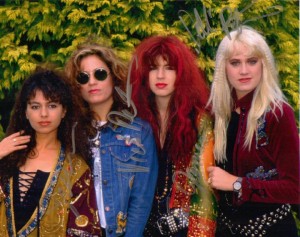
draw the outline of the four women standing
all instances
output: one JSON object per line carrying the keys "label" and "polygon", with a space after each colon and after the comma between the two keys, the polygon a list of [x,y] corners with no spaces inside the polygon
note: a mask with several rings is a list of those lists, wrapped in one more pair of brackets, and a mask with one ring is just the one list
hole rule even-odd
{"label": "four women standing", "polygon": [[[218,190],[219,202],[219,211],[216,236],[297,236],[297,230],[291,211],[291,204],[299,204],[299,139],[293,111],[286,101],[279,87],[277,71],[271,51],[262,36],[251,28],[241,27],[222,40],[217,52],[216,65],[210,98],[203,72],[197,66],[195,56],[186,45],[173,36],[154,36],[144,40],[135,50],[129,79],[133,86],[132,97],[134,104],[125,92],[126,65],[117,58],[111,49],[94,44],[81,45],[73,54],[65,67],[68,77],[80,96],[89,114],[83,119],[76,117],[70,99],[70,92],[54,85],[65,85],[59,80],[53,79],[53,84],[46,78],[57,78],[56,74],[50,71],[35,74],[25,82],[13,114],[7,137],[0,144],[1,165],[8,168],[0,171],[2,188],[0,198],[1,224],[0,233],[12,235],[16,234],[27,235],[42,233],[66,233],[71,236],[99,232],[97,214],[93,207],[93,185],[88,168],[82,159],[70,154],[71,143],[68,139],[76,118],[81,130],[75,134],[79,152],[89,155],[89,151],[83,152],[85,143],[78,143],[79,132],[89,141],[92,158],[89,162],[92,167],[103,236],[170,236],[174,237],[199,236],[215,236],[216,219],[217,215],[216,201],[212,188]],[[57,203],[61,203],[61,222],[49,223],[57,213]],[[207,103],[211,107],[215,119],[214,134],[212,121],[205,107]],[[157,157],[158,153],[159,168],[157,184]],[[39,197],[32,202],[27,197]],[[82,201],[83,197],[90,198],[89,202]],[[68,190],[63,196],[61,189]],[[68,207],[72,210],[68,217]],[[136,108],[140,118],[136,117]],[[59,199],[54,200],[55,193]],[[214,156],[217,163],[214,167]],[[58,159],[52,159],[58,154]]]}

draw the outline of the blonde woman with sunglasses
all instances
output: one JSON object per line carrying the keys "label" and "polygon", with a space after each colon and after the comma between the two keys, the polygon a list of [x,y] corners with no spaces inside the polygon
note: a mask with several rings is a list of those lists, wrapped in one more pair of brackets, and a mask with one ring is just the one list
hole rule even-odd
{"label": "blonde woman with sunglasses", "polygon": [[69,59],[65,68],[70,80],[81,95],[90,113],[88,124],[85,131],[89,131],[92,156],[91,164],[93,172],[101,225],[104,236],[110,236],[141,237],[150,212],[156,183],[158,169],[155,143],[151,128],[149,124],[135,116],[135,108],[132,102],[128,107],[125,91],[127,72],[127,67],[115,54],[112,49],[95,44],[80,45]]}

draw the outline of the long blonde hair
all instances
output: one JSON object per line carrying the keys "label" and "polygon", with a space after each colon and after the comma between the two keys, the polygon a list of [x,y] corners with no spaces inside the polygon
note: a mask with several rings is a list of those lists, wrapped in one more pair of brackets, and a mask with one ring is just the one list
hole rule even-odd
{"label": "long blonde hair", "polygon": [[257,120],[270,109],[275,115],[275,108],[278,107],[282,113],[282,102],[286,101],[279,85],[278,73],[275,65],[274,58],[270,49],[263,36],[251,28],[249,27],[243,26],[236,30],[229,33],[231,34],[223,38],[217,50],[215,70],[212,84],[210,97],[208,103],[210,105],[215,118],[214,135],[215,133],[215,145],[214,150],[215,158],[218,162],[222,162],[226,160],[226,147],[227,145],[226,132],[233,108],[233,103],[232,92],[233,88],[228,81],[225,68],[226,62],[234,53],[235,44],[243,44],[248,48],[250,55],[260,58],[262,61],[262,77],[258,85],[255,90],[251,106],[248,117],[244,147],[246,147],[250,150],[253,136],[256,132],[257,124]]}

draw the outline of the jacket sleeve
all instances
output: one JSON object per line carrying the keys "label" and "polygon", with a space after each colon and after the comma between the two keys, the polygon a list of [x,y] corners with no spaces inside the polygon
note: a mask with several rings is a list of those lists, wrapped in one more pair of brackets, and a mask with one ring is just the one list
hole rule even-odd
{"label": "jacket sleeve", "polygon": [[192,181],[194,188],[194,192],[191,197],[190,208],[190,212],[188,232],[188,237],[213,237],[215,234],[217,211],[217,201],[212,189],[209,186],[207,182],[208,176],[207,171],[207,167],[214,165],[213,145],[214,143],[213,136],[212,123],[210,119],[206,116],[201,119],[199,131],[198,140],[196,144],[191,166],[190,171],[188,171],[189,180]]}
{"label": "jacket sleeve", "polygon": [[140,172],[136,172],[130,196],[128,210],[128,216],[126,228],[125,237],[142,237],[144,229],[146,224],[151,210],[157,178],[158,172],[158,163],[156,146],[152,130],[149,124],[145,123],[142,127],[141,136],[141,142],[145,150],[146,151],[144,155],[140,157],[147,160],[145,167],[147,166],[147,170]]}
{"label": "jacket sleeve", "polygon": [[86,170],[74,183],[72,189],[72,195],[69,214],[67,228],[67,236],[86,236],[90,235],[95,236],[101,236],[101,232],[98,214],[96,200],[95,192],[90,169],[86,169]]}
{"label": "jacket sleeve", "polygon": [[289,105],[283,103],[283,114],[278,110],[276,110],[276,117],[271,111],[266,118],[266,127],[267,145],[258,149],[261,159],[264,159],[264,168],[268,166],[268,162],[276,169],[277,175],[269,179],[260,179],[253,177],[247,177],[243,179],[242,188],[242,193],[241,202],[250,200],[254,202],[279,203],[299,204],[299,198],[300,187],[299,182],[299,135],[297,131],[296,123],[293,111]]}

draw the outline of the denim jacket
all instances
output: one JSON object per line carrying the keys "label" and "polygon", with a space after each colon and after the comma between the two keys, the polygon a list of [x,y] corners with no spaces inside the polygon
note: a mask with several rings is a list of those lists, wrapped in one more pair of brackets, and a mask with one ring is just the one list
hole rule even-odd
{"label": "denim jacket", "polygon": [[[127,237],[141,237],[150,212],[156,184],[158,169],[157,152],[154,137],[150,125],[136,117],[131,125],[134,129],[120,126],[116,126],[110,123],[100,130],[99,145],[95,148],[99,151],[101,163],[101,181],[103,196],[103,201],[106,220],[106,237],[122,236]],[[96,169],[94,168],[94,176],[99,175]]]}

